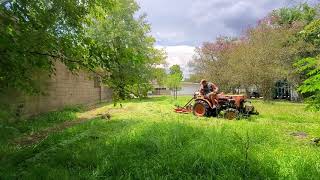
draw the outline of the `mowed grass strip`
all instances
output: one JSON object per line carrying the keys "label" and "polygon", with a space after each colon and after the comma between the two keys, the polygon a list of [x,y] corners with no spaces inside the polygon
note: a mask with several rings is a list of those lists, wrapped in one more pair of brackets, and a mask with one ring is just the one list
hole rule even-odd
{"label": "mowed grass strip", "polygon": [[[172,111],[175,104],[183,105],[190,97],[179,97],[179,101],[175,101],[170,97],[158,97],[140,101],[136,100],[124,102],[122,108],[108,105],[96,111],[107,111],[111,113],[111,120],[97,118],[79,125],[49,135],[47,139],[30,147],[20,147],[5,143],[1,144],[3,155],[0,161],[0,176],[4,179],[20,178],[25,179],[41,178],[64,179],[92,178],[125,179],[204,179],[212,178],[228,179],[318,179],[320,175],[320,147],[310,143],[310,139],[320,136],[320,113],[304,111],[305,105],[285,102],[275,102],[267,103],[260,101],[253,102],[261,115],[237,121],[230,121],[213,118],[198,118],[190,114],[177,114]],[[293,136],[296,131],[306,133],[307,137]],[[85,112],[78,116],[86,116]]]}

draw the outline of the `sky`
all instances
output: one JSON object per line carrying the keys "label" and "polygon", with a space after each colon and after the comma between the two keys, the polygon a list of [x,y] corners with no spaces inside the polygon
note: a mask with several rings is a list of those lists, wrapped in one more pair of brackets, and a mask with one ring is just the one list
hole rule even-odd
{"label": "sky", "polygon": [[188,62],[191,60],[194,53],[194,48],[201,45],[204,42],[213,41],[220,36],[238,36],[247,28],[254,25],[274,9],[291,5],[296,0],[137,0],[137,1],[141,8],[139,12],[147,14],[147,21],[151,24],[152,30],[152,35],[157,39],[156,46],[158,48],[164,48],[167,52],[168,57],[167,62],[169,66],[176,64],[179,64],[183,69],[185,76],[188,77],[190,72],[187,67]]}

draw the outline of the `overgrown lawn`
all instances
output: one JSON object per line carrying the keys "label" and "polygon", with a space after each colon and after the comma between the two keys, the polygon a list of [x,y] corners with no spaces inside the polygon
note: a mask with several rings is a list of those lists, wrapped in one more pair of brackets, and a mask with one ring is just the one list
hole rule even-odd
{"label": "overgrown lawn", "polygon": [[[179,97],[179,101],[175,101],[170,97],[158,97],[141,101],[136,100],[123,103],[122,108],[109,105],[99,108],[96,112],[108,112],[112,115],[111,120],[96,118],[91,121],[52,134],[43,141],[28,147],[20,147],[11,143],[15,135],[5,137],[1,145],[0,176],[4,179],[20,178],[24,179],[43,178],[60,179],[99,178],[122,179],[205,179],[211,178],[228,179],[320,179],[320,147],[310,143],[310,139],[320,136],[320,113],[309,112],[305,111],[305,105],[285,102],[278,102],[266,103],[259,101],[253,102],[261,115],[237,121],[230,121],[213,118],[198,118],[190,114],[177,114],[173,112],[174,103],[182,105],[187,101],[189,97]],[[41,116],[40,120],[50,123],[51,115],[49,116]],[[291,133],[306,133],[307,136],[295,136]],[[76,116],[85,116],[87,113],[83,113]],[[41,125],[37,130],[48,126]],[[20,132],[15,136],[21,136]]]}

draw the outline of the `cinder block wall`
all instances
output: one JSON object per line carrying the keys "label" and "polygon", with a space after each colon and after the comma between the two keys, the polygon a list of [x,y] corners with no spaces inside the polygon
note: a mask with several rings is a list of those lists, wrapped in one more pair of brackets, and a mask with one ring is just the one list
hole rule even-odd
{"label": "cinder block wall", "polygon": [[51,111],[57,110],[67,106],[80,105],[92,104],[97,103],[103,101],[107,101],[112,99],[112,92],[109,88],[99,85],[99,83],[95,83],[95,78],[94,74],[82,71],[77,73],[77,75],[73,74],[67,69],[65,65],[60,62],[56,62],[56,73],[50,77],[46,76],[45,77],[44,81],[42,75],[37,75],[43,89],[44,95],[34,96],[24,96],[17,98],[15,93],[8,96],[6,98],[9,103],[14,104],[12,109],[17,113],[20,113],[21,115],[28,116]]}

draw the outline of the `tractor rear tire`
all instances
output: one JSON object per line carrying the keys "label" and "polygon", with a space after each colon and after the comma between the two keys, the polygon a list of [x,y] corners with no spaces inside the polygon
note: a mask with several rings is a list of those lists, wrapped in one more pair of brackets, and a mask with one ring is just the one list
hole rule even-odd
{"label": "tractor rear tire", "polygon": [[193,113],[195,116],[202,117],[207,117],[211,116],[211,109],[209,105],[207,105],[209,104],[203,101],[196,101],[193,107]]}
{"label": "tractor rear tire", "polygon": [[226,110],[225,110],[224,114],[224,118],[229,120],[233,120],[237,118],[238,118],[239,112],[237,109],[230,108]]}

